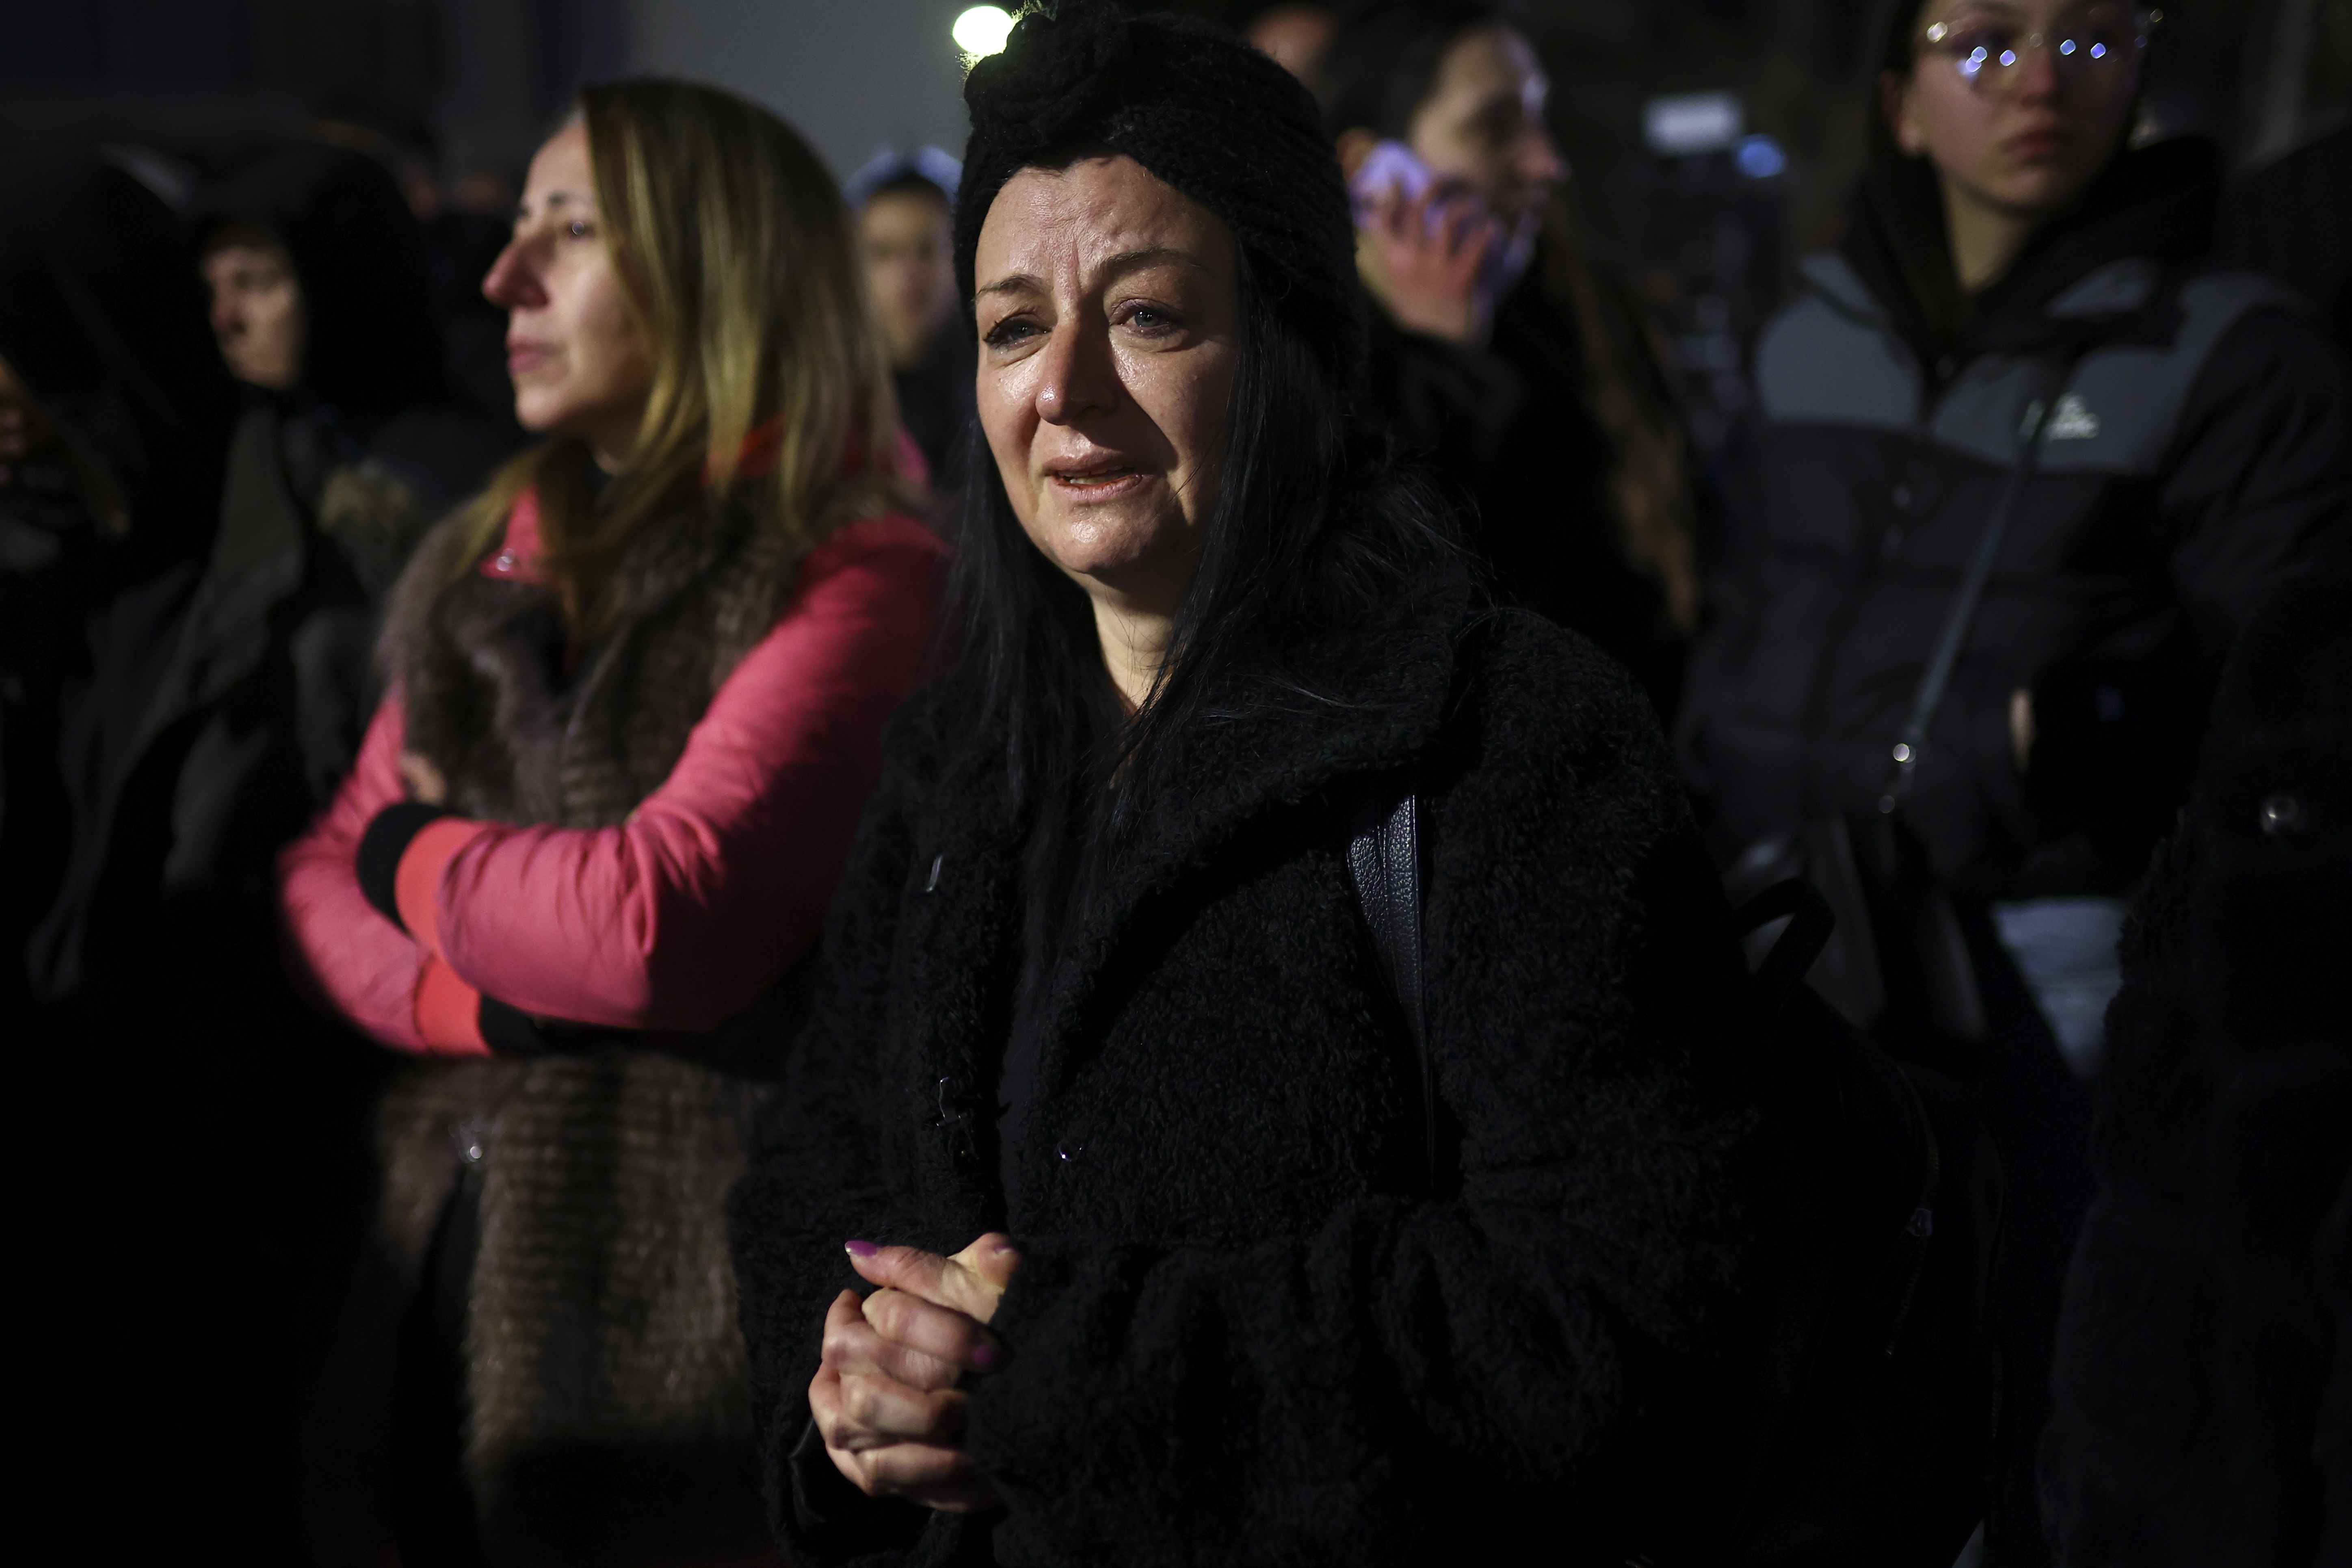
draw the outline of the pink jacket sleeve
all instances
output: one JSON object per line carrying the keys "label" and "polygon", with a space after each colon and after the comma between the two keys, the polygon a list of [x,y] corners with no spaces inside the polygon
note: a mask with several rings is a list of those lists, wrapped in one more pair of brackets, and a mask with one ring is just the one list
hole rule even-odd
{"label": "pink jacket sleeve", "polygon": [[281,904],[294,953],[306,978],[343,1015],[382,1043],[417,1052],[427,1048],[416,1023],[414,1005],[426,955],[417,943],[370,905],[360,888],[354,865],[358,845],[374,814],[406,795],[398,763],[404,742],[404,713],[396,695],[380,704],[355,762],[331,805],[307,834],[282,851],[278,867]]}
{"label": "pink jacket sleeve", "polygon": [[[389,700],[341,796],[286,861],[286,898],[299,945],[329,995],[358,1023],[392,1045],[431,1048],[415,1018],[434,955],[465,984],[532,1014],[632,1029],[703,1032],[746,1008],[815,937],[866,796],[878,778],[882,724],[927,671],[942,551],[929,532],[903,518],[853,523],[811,555],[788,610],[719,689],[670,775],[621,826],[595,829],[443,823],[418,836],[399,868],[400,903],[415,939],[383,918],[359,894],[353,860],[359,836],[377,810],[399,797],[397,708]],[[369,922],[407,953],[397,956],[374,935],[310,933],[309,927]]]}

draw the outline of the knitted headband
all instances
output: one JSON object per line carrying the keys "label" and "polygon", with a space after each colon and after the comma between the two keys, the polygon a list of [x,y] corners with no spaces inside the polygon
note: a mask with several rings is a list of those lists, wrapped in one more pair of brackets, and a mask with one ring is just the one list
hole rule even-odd
{"label": "knitted headband", "polygon": [[963,90],[972,123],[955,220],[955,259],[960,285],[968,300],[973,291],[975,247],[988,210],[1003,184],[1022,169],[1081,150],[1102,149],[1126,155],[1221,218],[1234,232],[1261,289],[1344,387],[1352,381],[1363,356],[1366,329],[1355,263],[1352,217],[1336,160],[1309,93],[1282,68],[1236,37],[1196,19],[1170,14],[1127,17],[1112,0],[1042,0],[1021,16],[1003,51],[972,66]]}

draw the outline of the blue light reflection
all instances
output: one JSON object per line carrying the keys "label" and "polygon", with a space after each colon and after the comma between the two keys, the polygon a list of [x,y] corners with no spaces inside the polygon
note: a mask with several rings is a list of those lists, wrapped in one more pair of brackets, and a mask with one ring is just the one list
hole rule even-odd
{"label": "blue light reflection", "polygon": [[1788,166],[1788,159],[1784,150],[1775,138],[1761,133],[1748,135],[1738,143],[1734,155],[1735,165],[1743,175],[1752,179],[1769,179],[1783,174]]}

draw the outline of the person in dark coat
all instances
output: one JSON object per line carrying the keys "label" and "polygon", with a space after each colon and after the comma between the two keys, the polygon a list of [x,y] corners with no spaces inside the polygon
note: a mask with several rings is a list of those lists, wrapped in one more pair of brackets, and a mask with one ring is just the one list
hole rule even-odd
{"label": "person in dark coat", "polygon": [[929,466],[934,486],[950,494],[961,488],[955,470],[973,425],[971,344],[956,304],[950,228],[960,165],[937,147],[922,147],[910,153],[887,149],[850,176],[843,193],[854,210],[870,308],[891,360],[900,419]]}
{"label": "person in dark coat", "polygon": [[2218,229],[2219,252],[2230,262],[2271,274],[2292,287],[2319,320],[2340,352],[2352,359],[2352,216],[2333,195],[2352,182],[2352,124],[2341,125],[2252,174],[2234,182],[2224,196]]}
{"label": "person in dark coat", "polygon": [[499,426],[458,408],[449,398],[424,236],[390,175],[373,159],[338,147],[300,144],[271,153],[200,195],[196,207],[204,267],[213,294],[213,323],[231,368],[275,415],[286,486],[298,506],[345,559],[370,600],[380,600],[425,528],[474,489],[514,445]]}
{"label": "person in dark coat", "polygon": [[[1306,93],[1273,62],[1204,23],[1073,3],[1027,15],[966,84],[974,126],[956,226],[959,282],[977,305],[980,415],[994,465],[971,487],[960,560],[970,646],[959,668],[901,710],[824,938],[820,988],[731,1208],[770,1508],[794,1563],[1408,1563],[1634,1556],[1706,1512],[1671,1502],[1706,1494],[1703,1388],[1744,1321],[1760,1107],[1728,914],[1642,691],[1589,641],[1522,611],[1482,609],[1431,510],[1349,437],[1340,405],[1363,343],[1347,201]],[[1350,837],[1411,789],[1419,804],[1426,891],[1418,967],[1432,1085],[1349,879]],[[1215,132],[1242,111],[1258,127],[1250,161],[1227,163]]]}
{"label": "person in dark coat", "polygon": [[[183,1008],[218,992],[221,1019],[236,1017],[261,994],[271,1005],[292,995],[278,980],[273,857],[329,798],[352,763],[378,691],[370,658],[378,605],[425,526],[481,479],[500,448],[478,422],[439,405],[440,366],[417,229],[387,174],[359,153],[308,145],[272,155],[202,200],[197,227],[223,360],[255,380],[223,448],[204,556],[166,616],[148,616],[153,635],[111,640],[63,744],[73,823],[66,868],[26,952],[34,995],[46,1005],[95,1020],[131,1006]],[[281,268],[275,288],[256,273],[267,250]]]}
{"label": "person in dark coat", "polygon": [[[2208,265],[2219,163],[2200,141],[2125,147],[2152,16],[2117,5],[2031,19],[2038,44],[1976,9],[1933,0],[1898,16],[1889,39],[1876,154],[1842,250],[1802,261],[1803,291],[1768,325],[1756,352],[1757,426],[1676,737],[1703,817],[1726,859],[1762,853],[1825,813],[1878,820],[1908,776],[1901,814],[1936,874],[1961,896],[1981,1010],[1980,1044],[1954,1066],[1975,1077],[2008,1165],[2010,1196],[1995,1289],[2013,1374],[2005,1486],[1990,1521],[1993,1562],[2041,1558],[2031,1470],[2059,1287],[2090,1188],[2089,1092],[2123,911],[2185,789],[2203,705],[2231,638],[2352,493],[2345,377],[2315,326],[2271,279]],[[1939,706],[1916,753],[1905,735],[1918,688],[1968,565],[2011,485],[2016,504]]]}
{"label": "person in dark coat", "polygon": [[292,1524],[292,1400],[309,1343],[304,1304],[343,1230],[337,1222],[362,1174],[351,1079],[280,976],[272,908],[247,896],[268,869],[269,831],[290,837],[311,805],[295,754],[283,625],[271,620],[278,562],[237,524],[239,398],[208,330],[192,236],[142,184],[93,156],[24,153],[0,161],[0,356],[14,418],[0,417],[0,740],[5,740],[0,864],[8,939],[1,1032],[19,1069],[21,1102],[53,1111],[26,1118],[19,1153],[27,1169],[54,1173],[21,1241],[44,1281],[25,1341],[51,1359],[74,1397],[40,1425],[48,1451],[77,1483],[118,1472],[122,1410],[174,1458],[110,1500],[100,1539],[234,1544],[241,1562],[299,1562]]}
{"label": "person in dark coat", "polygon": [[2095,1160],[2100,1181],[2068,1279],[2054,1367],[2055,1411],[2042,1451],[2044,1508],[2058,1561],[2074,1568],[2318,1564],[2352,1561],[2352,993],[2343,968],[2352,934],[2352,521],[2336,526],[2245,629],[2222,680],[2190,804],[2161,851],[2124,938],[2125,984],[2108,1016],[2110,1063],[2099,1084]]}
{"label": "person in dark coat", "polygon": [[218,523],[224,461],[236,410],[233,388],[207,331],[188,234],[166,206],[129,174],[81,154],[14,152],[0,165],[0,875],[7,945],[0,988],[19,1020],[30,1000],[22,944],[55,894],[64,860],[65,783],[56,758],[67,690],[89,679],[91,652],[83,618],[93,607],[121,599],[118,628],[142,646],[169,645],[160,626],[183,611]]}
{"label": "person in dark coat", "polygon": [[1325,120],[1358,201],[1359,268],[1372,304],[1367,416],[1474,507],[1473,543],[1490,563],[1500,596],[1587,635],[1636,674],[1662,715],[1673,715],[1698,612],[1696,474],[1674,381],[1654,323],[1625,285],[1575,244],[1558,195],[1569,171],[1544,122],[1547,80],[1512,0],[1373,0],[1344,11],[1315,68]]}

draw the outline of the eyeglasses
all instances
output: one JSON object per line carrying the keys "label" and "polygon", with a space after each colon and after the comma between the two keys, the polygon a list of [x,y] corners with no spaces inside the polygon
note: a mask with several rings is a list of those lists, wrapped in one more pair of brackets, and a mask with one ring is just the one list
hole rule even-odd
{"label": "eyeglasses", "polygon": [[2025,75],[2021,68],[2030,52],[2047,49],[2059,68],[2100,81],[2121,79],[2126,63],[2146,49],[2162,11],[2099,5],[2060,22],[2048,31],[2021,31],[2012,21],[1988,18],[1934,23],[1925,30],[1927,50],[1948,60],[1964,81],[1981,94],[2003,95],[2015,90]]}

